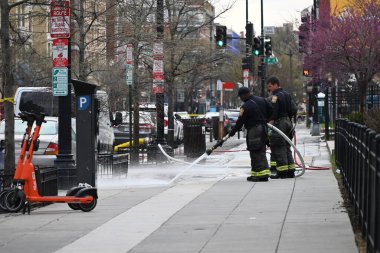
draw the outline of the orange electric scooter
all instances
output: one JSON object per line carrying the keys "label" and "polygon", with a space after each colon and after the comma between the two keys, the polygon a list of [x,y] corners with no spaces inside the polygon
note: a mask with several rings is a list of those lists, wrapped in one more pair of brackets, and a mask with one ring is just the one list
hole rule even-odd
{"label": "orange electric scooter", "polygon": [[[5,204],[8,210],[12,212],[16,212],[24,208],[24,214],[27,208],[30,215],[31,203],[66,203],[74,210],[81,210],[85,212],[89,212],[95,208],[97,203],[97,189],[87,184],[81,184],[77,187],[74,187],[67,192],[66,196],[41,196],[38,190],[35,167],[32,162],[34,151],[38,150],[39,142],[38,138],[41,127],[45,116],[44,114],[38,114],[27,112],[23,112],[19,114],[22,120],[27,122],[27,127],[22,146],[22,148],[16,169],[14,179],[14,190],[10,191],[5,197]],[[33,123],[36,125],[33,134],[30,134]],[[29,150],[27,155],[25,158],[26,150]],[[25,138],[25,136],[29,136],[29,138]]]}

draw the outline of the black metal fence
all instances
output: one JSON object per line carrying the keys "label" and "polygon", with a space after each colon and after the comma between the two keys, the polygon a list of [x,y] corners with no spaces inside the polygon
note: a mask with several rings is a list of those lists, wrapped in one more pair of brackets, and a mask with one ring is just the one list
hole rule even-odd
{"label": "black metal fence", "polygon": [[[357,86],[339,85],[341,86],[333,87],[324,90],[325,95],[328,90],[327,98],[328,96],[328,105],[329,107],[328,112],[333,121],[337,118],[344,118],[353,112],[359,112],[360,104],[359,91]],[[364,110],[366,111],[373,108],[380,108],[380,86],[370,85],[369,86],[366,93],[365,104]]]}
{"label": "black metal fence", "polygon": [[122,154],[98,154],[98,160],[97,175],[102,177],[103,176],[127,175],[129,163],[129,154],[126,153]]}
{"label": "black metal fence", "polygon": [[344,179],[344,185],[349,195],[355,209],[355,213],[359,215],[362,227],[362,231],[367,241],[367,252],[374,253],[380,252],[380,134],[362,125],[344,120],[340,119],[336,121],[335,134],[335,142],[336,162]]}

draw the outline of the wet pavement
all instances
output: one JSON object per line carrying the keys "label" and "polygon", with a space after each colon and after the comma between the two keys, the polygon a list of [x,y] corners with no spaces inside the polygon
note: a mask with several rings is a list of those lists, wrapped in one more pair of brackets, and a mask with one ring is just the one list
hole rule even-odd
{"label": "wet pavement", "polygon": [[[191,168],[186,164],[170,162],[160,164],[130,168],[126,178],[98,179],[99,196],[98,205],[91,213],[70,210],[66,204],[54,204],[34,210],[31,215],[13,214],[0,214],[0,252],[131,252],[135,253],[230,252],[357,252],[354,236],[335,178],[331,170],[309,170],[300,178],[253,183],[245,181],[250,172],[249,154],[245,149],[245,138],[238,140],[236,135],[200,164]],[[326,142],[321,142],[320,137],[312,137],[303,124],[297,127],[297,146],[309,166],[331,166]],[[184,173],[176,181],[170,182],[178,173]]]}

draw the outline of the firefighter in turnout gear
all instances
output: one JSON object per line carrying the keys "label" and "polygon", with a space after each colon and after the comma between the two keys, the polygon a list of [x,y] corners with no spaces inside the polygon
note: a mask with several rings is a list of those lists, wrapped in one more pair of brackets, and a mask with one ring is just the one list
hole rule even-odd
{"label": "firefighter in turnout gear", "polygon": [[[270,123],[279,129],[285,134],[289,137],[292,137],[293,129],[292,123],[289,116],[291,108],[290,109],[291,100],[290,102],[291,97],[286,91],[281,88],[279,80],[275,77],[270,77],[267,82],[267,87],[271,94],[270,100],[272,104],[273,108],[273,113],[270,119]],[[281,178],[294,178],[295,168],[296,168],[290,147],[290,144],[282,137],[273,130],[269,137],[269,141],[271,149],[271,168],[276,167],[276,174],[270,177],[274,179]]]}
{"label": "firefighter in turnout gear", "polygon": [[247,135],[246,139],[247,147],[250,153],[251,163],[251,175],[246,180],[254,182],[264,181],[268,181],[270,173],[266,156],[266,142],[268,137],[267,132],[268,132],[267,125],[268,120],[272,112],[272,106],[266,99],[252,95],[247,87],[240,87],[238,93],[238,95],[244,103],[241,107],[239,117],[234,128],[230,131],[229,136],[232,136],[244,126],[247,130]]}

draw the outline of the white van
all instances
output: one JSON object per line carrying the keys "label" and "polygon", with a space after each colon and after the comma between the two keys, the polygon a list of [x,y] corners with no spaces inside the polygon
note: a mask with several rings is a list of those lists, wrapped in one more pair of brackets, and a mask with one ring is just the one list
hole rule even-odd
{"label": "white van", "polygon": [[[35,112],[44,112],[46,116],[58,117],[58,97],[53,96],[51,87],[19,87],[16,92],[14,98],[14,109],[16,117],[21,111],[28,111],[32,110]],[[114,135],[110,118],[108,99],[108,95],[105,91],[97,90],[96,97],[99,101],[99,117],[98,123],[99,127],[99,131],[97,143],[98,153],[107,154],[113,152]],[[72,93],[72,117],[75,118],[75,113],[76,101]]]}

